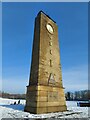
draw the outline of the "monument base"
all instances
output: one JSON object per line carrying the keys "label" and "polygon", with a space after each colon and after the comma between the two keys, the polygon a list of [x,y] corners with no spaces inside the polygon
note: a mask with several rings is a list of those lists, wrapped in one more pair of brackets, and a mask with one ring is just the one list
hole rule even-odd
{"label": "monument base", "polygon": [[50,107],[40,107],[36,108],[28,106],[25,107],[25,112],[27,112],[35,114],[42,114],[54,112],[61,112],[66,111],[66,106],[62,106]]}
{"label": "monument base", "polygon": [[39,85],[37,86],[27,86],[27,90],[26,103],[25,109],[24,111],[36,114],[48,113],[53,112],[59,112],[66,111],[67,109],[65,101],[64,91],[62,87],[48,86]]}

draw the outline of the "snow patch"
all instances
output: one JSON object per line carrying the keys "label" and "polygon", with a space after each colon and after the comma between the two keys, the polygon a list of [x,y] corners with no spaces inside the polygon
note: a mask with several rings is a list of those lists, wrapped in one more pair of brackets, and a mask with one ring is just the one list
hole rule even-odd
{"label": "snow patch", "polygon": [[[44,114],[31,114],[27,112],[24,112],[24,108],[25,104],[26,101],[24,100],[20,100],[20,104],[17,104],[19,99],[10,99],[0,98],[0,118],[30,118],[28,119],[33,118],[41,118],[39,119],[46,118],[88,118],[88,107],[79,107],[77,106],[77,102],[75,101],[68,101],[66,102],[67,106],[67,111],[63,112],[50,113]],[[14,102],[16,102],[16,105],[13,105]]]}

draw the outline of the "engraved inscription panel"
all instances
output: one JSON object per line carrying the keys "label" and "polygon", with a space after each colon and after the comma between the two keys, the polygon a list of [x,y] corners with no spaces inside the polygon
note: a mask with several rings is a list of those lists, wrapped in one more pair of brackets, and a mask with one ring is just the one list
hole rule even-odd
{"label": "engraved inscription panel", "polygon": [[58,101],[58,92],[48,92],[48,100],[49,102],[53,102]]}

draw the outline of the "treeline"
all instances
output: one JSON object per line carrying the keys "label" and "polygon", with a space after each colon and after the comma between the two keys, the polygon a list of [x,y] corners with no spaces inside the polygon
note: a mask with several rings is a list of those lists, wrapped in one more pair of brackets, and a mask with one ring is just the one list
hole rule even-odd
{"label": "treeline", "polygon": [[0,92],[0,97],[12,99],[25,99],[26,95],[24,94],[12,94],[4,92]]}
{"label": "treeline", "polygon": [[[81,101],[86,100],[90,100],[90,90],[83,90],[81,91],[69,92],[65,93],[66,100],[70,100],[73,101],[71,100],[79,101],[80,100]],[[12,99],[25,99],[26,95],[27,94],[12,94],[4,92],[1,92],[0,90],[0,97]]]}
{"label": "treeline", "polygon": [[83,101],[90,100],[90,90],[82,90],[82,91],[68,92],[65,94],[66,98],[66,100],[72,100],[79,101]]}

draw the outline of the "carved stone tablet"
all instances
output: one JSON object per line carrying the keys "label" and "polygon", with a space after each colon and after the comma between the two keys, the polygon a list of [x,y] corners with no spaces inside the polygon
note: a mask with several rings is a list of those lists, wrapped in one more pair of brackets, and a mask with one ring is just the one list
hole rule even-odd
{"label": "carved stone tablet", "polygon": [[55,79],[53,74],[51,72],[50,74],[48,82],[49,80],[49,84],[53,84],[54,86],[55,82]]}

